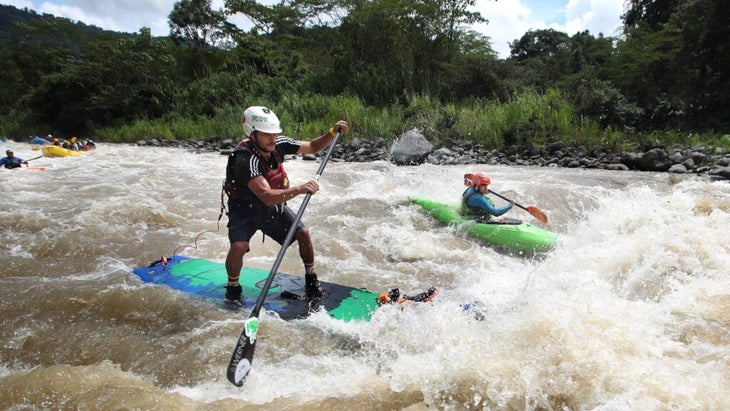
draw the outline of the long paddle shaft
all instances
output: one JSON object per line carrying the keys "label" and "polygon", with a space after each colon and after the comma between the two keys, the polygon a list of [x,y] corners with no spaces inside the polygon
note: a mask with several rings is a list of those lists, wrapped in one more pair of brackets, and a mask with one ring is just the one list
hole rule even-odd
{"label": "long paddle shaft", "polygon": [[28,162],[26,161],[32,161],[43,157],[43,155],[42,155],[35,157],[24,161]]}
{"label": "long paddle shaft", "polygon": [[[256,344],[259,322],[258,317],[272,283],[287,249],[292,240],[299,222],[313,193],[307,193],[290,228],[257,300],[246,321],[231,358],[227,370],[227,378],[232,384],[241,387],[250,370]],[[319,180],[330,157],[334,147],[340,135],[339,129],[323,158],[314,179]]]}
{"label": "long paddle shaft", "polygon": [[[518,203],[514,202],[514,204],[523,209],[527,211],[534,217],[538,220],[543,223],[547,223],[548,219],[546,215],[540,210],[533,206],[525,207]],[[513,201],[489,189],[488,192],[497,196],[504,200],[509,202],[513,202]]]}

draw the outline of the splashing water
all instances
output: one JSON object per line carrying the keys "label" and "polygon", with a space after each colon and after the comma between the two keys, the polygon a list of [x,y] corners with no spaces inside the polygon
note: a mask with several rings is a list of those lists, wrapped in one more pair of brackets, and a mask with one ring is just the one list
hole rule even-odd
{"label": "splashing water", "polygon": [[[402,310],[388,306],[378,311],[370,322],[343,323],[318,312],[304,321],[284,322],[264,312],[253,370],[240,390],[227,383],[224,370],[245,318],[180,292],[140,282],[130,271],[197,240],[184,254],[222,262],[228,247],[224,218],[216,232],[226,157],[179,150],[106,144],[82,157],[38,159],[46,171],[0,173],[4,201],[0,207],[1,256],[0,301],[3,310],[0,352],[0,404],[2,408],[275,409],[297,408],[400,409],[409,407],[453,409],[730,409],[730,283],[726,269],[730,266],[730,185],[701,177],[648,173],[477,165],[397,167],[388,163],[330,163],[302,219],[312,232],[320,276],[325,280],[383,292],[396,286],[408,294],[436,285],[441,291],[436,302]],[[494,190],[545,212],[560,240],[557,249],[543,257],[506,253],[440,224],[407,200],[412,195],[458,205],[464,172],[488,173]],[[269,269],[278,251],[278,243],[255,235],[245,264]],[[318,164],[298,159],[285,162],[293,185],[312,178]],[[288,251],[281,271],[304,275],[297,252]],[[509,215],[536,223],[528,213],[516,208]]]}

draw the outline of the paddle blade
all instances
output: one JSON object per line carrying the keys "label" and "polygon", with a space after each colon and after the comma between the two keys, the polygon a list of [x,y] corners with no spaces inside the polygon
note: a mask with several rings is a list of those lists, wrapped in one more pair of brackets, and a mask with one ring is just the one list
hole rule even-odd
{"label": "paddle blade", "polygon": [[539,221],[546,224],[548,220],[547,216],[540,210],[533,206],[528,206],[526,209],[531,215]]}
{"label": "paddle blade", "polygon": [[245,324],[232,355],[227,371],[227,378],[233,384],[239,387],[243,385],[245,379],[251,368],[252,360],[255,349],[256,339],[259,322],[257,317],[250,317]]}

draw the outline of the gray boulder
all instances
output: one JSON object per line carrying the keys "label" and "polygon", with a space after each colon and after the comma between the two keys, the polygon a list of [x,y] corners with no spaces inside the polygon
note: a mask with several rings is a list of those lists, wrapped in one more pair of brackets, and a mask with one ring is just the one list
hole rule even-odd
{"label": "gray boulder", "polygon": [[636,168],[636,164],[638,160],[640,155],[636,153],[632,152],[627,152],[622,155],[620,159],[620,162],[625,165],[630,169],[634,169]]}
{"label": "gray boulder", "polygon": [[424,163],[426,158],[432,152],[433,145],[427,141],[423,135],[415,130],[410,130],[399,137],[392,145],[390,155],[390,161],[397,165],[419,165]]}
{"label": "gray boulder", "polygon": [[679,174],[683,174],[687,173],[688,169],[682,164],[673,164],[668,170],[669,173]]}
{"label": "gray boulder", "polygon": [[636,159],[635,166],[637,170],[644,171],[668,171],[673,164],[670,158],[664,150],[658,148],[654,148],[640,155],[638,159]]}
{"label": "gray boulder", "polygon": [[628,171],[629,167],[624,164],[620,163],[610,163],[612,164],[607,164],[604,168],[608,170],[619,171]]}
{"label": "gray boulder", "polygon": [[722,167],[711,170],[708,174],[714,179],[721,179],[730,180],[730,167]]}

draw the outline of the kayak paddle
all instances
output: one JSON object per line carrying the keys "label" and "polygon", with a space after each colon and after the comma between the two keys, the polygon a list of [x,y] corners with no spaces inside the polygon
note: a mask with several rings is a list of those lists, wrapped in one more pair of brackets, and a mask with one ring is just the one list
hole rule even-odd
{"label": "kayak paddle", "polygon": [[507,198],[506,198],[499,194],[489,189],[488,192],[497,196],[506,201],[510,202],[514,202],[514,204],[523,209],[527,211],[535,218],[539,221],[546,224],[548,220],[547,216],[540,210],[536,207],[532,206],[525,207]]}
{"label": "kayak paddle", "polygon": [[[280,250],[266,280],[261,288],[261,292],[245,323],[230,360],[227,370],[227,378],[233,384],[239,387],[243,385],[244,381],[250,370],[256,344],[259,324],[258,316],[284,256],[288,246],[292,241],[298,224],[313,193],[307,193],[302,202]],[[334,147],[340,135],[340,131],[338,130],[325,155],[314,178],[319,180],[330,157]]]}

